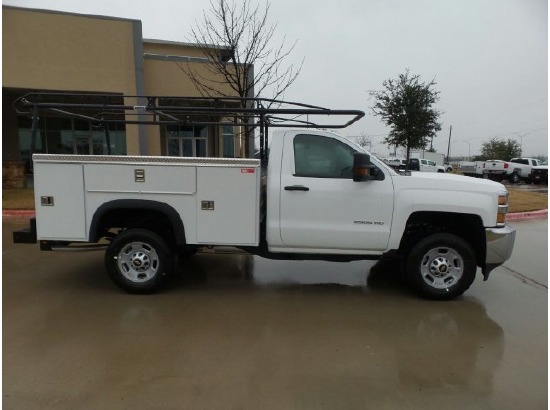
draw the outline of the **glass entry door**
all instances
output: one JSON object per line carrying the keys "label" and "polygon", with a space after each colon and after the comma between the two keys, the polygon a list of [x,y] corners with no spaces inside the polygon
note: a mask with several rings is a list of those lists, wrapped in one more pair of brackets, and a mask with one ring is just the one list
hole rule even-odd
{"label": "glass entry door", "polygon": [[172,156],[197,157],[206,157],[208,154],[208,127],[197,127],[168,126],[166,129],[166,137],[167,155]]}

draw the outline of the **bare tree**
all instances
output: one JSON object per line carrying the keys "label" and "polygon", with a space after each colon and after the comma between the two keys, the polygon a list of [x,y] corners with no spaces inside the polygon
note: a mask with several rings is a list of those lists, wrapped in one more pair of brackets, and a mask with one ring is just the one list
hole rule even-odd
{"label": "bare tree", "polygon": [[372,146],[373,140],[372,136],[368,136],[363,130],[358,137],[354,137],[356,138],[356,143],[363,148],[364,148],[368,146],[369,151],[370,151],[372,150]]}
{"label": "bare tree", "polygon": [[[295,46],[296,42],[287,48],[285,38],[278,44],[274,44],[277,25],[268,22],[270,6],[269,0],[265,3],[265,7],[251,4],[250,0],[237,1],[233,0],[210,0],[210,9],[204,12],[202,20],[196,22],[191,31],[191,40],[200,47],[210,61],[202,71],[195,70],[191,64],[180,65],[202,95],[212,97],[216,96],[263,97],[273,99],[280,98],[294,82],[300,73],[304,61],[298,66],[285,63]],[[249,156],[251,129],[245,126],[246,154]],[[247,118],[240,118],[241,122],[248,123]]]}

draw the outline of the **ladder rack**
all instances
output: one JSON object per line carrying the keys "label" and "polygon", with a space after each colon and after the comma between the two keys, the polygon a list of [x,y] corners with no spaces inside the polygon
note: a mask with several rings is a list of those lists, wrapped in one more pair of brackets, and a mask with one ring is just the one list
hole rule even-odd
{"label": "ladder rack", "polygon": [[[100,93],[46,93],[32,92],[17,99],[14,103],[14,108],[19,115],[29,115],[32,119],[31,154],[35,152],[39,117],[41,113],[48,112],[63,116],[91,121],[92,125],[105,131],[109,155],[110,151],[109,124],[128,124],[167,125],[237,125],[243,127],[248,138],[252,136],[254,129],[259,128],[260,148],[260,157],[263,164],[267,163],[268,132],[269,127],[288,128],[310,128],[339,129],[347,127],[362,118],[366,114],[359,110],[337,110],[296,102],[259,98],[219,97],[144,96]],[[327,117],[332,117],[328,123],[321,123]]]}

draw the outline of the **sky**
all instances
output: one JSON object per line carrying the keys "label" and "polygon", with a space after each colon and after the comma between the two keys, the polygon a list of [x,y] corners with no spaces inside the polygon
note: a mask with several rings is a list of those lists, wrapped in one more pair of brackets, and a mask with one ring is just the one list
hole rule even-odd
{"label": "sky", "polygon": [[[301,74],[285,95],[285,99],[338,109],[358,109],[366,112],[366,116],[356,124],[338,132],[344,136],[353,137],[363,134],[373,139],[372,151],[383,157],[393,151],[382,143],[389,130],[370,110],[374,102],[368,92],[381,89],[384,80],[397,77],[408,69],[411,74],[418,74],[423,82],[435,81],[441,97],[435,108],[443,112],[440,118],[442,129],[434,139],[433,148],[446,155],[449,148],[449,133],[452,125],[450,156],[474,156],[480,152],[481,144],[493,138],[514,139],[521,144],[524,156],[548,155],[548,8],[546,0],[338,0],[271,0],[270,22],[277,24],[276,46],[285,37],[287,44],[297,43],[287,62],[298,65],[304,60]],[[190,29],[210,5],[207,0],[102,0],[86,1],[64,0],[3,0],[3,5],[136,19],[142,20],[143,38],[185,42],[191,42]]]}

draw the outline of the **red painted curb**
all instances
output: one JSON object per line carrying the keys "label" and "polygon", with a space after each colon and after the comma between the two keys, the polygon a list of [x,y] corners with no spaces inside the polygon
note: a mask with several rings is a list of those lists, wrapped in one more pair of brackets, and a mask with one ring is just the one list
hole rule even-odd
{"label": "red painted curb", "polygon": [[508,222],[509,221],[517,221],[537,219],[541,219],[548,218],[548,209],[544,210],[534,211],[520,213],[516,213],[508,214],[506,218]]}
{"label": "red painted curb", "polygon": [[[543,219],[548,218],[548,209],[543,210],[518,213],[512,213],[507,215],[507,221],[517,221],[537,219]],[[30,218],[35,217],[35,210],[2,210],[2,217],[15,218]]]}
{"label": "red painted curb", "polygon": [[15,218],[31,218],[35,217],[35,211],[33,210],[2,210],[2,217]]}

